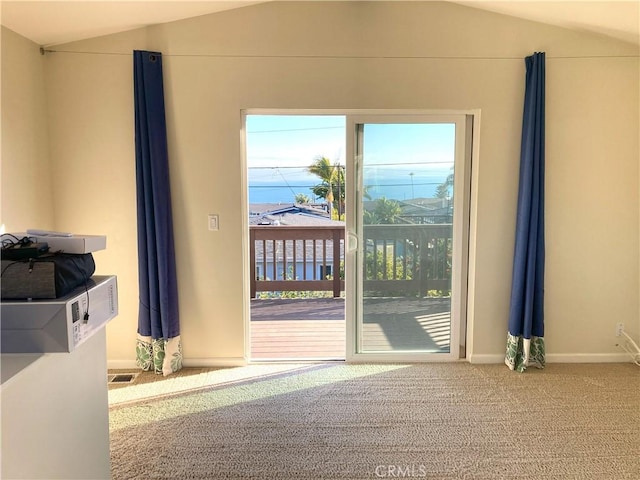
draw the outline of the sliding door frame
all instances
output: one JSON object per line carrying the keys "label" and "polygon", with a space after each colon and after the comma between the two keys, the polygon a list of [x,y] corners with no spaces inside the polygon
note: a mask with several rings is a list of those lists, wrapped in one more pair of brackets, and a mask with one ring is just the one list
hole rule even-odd
{"label": "sliding door frame", "polygon": [[[346,163],[348,184],[347,189],[346,231],[347,247],[345,252],[346,290],[346,342],[346,361],[351,362],[421,362],[454,361],[466,357],[467,312],[471,199],[471,171],[473,143],[474,112],[430,111],[370,111],[347,114],[347,147]],[[362,268],[364,246],[361,240],[362,225],[359,223],[363,217],[361,196],[363,187],[362,171],[363,129],[364,124],[412,124],[417,123],[452,123],[456,125],[455,145],[453,242],[452,291],[450,330],[450,346],[448,354],[422,351],[401,351],[377,352],[364,350],[361,327],[363,315],[362,308],[363,289]]]}
{"label": "sliding door frame", "polygon": [[[461,234],[456,235],[463,244],[461,258],[464,268],[457,278],[459,283],[460,295],[457,313],[460,319],[456,336],[459,347],[452,343],[451,350],[460,352],[448,358],[418,355],[412,357],[404,356],[403,361],[446,361],[468,358],[472,352],[474,273],[475,251],[475,222],[477,211],[476,199],[477,193],[477,170],[471,166],[478,161],[479,145],[480,109],[450,110],[374,109],[304,109],[251,108],[240,111],[240,152],[242,173],[241,177],[243,192],[248,189],[246,147],[246,116],[251,115],[338,115],[345,116],[347,120],[346,165],[347,179],[356,172],[357,159],[353,142],[349,142],[351,119],[372,116],[404,117],[432,115],[465,115],[465,128],[464,159],[459,190],[454,191],[454,200],[462,198],[464,206],[464,216]],[[250,304],[250,281],[252,273],[249,267],[249,232],[248,221],[244,221],[242,238],[244,282],[243,322],[245,362],[251,361],[250,354],[251,347],[250,326],[251,319]],[[346,361],[354,363],[359,362],[392,362],[391,357],[383,354],[357,354],[355,324],[356,319],[355,302],[346,299]],[[345,252],[346,292],[355,292],[357,287],[357,274],[349,258],[353,254],[352,249],[354,240],[349,234],[353,227],[350,222],[354,215],[347,212],[346,219]],[[356,189],[348,188],[346,194],[347,204],[355,205]],[[248,196],[243,194],[241,209],[243,218],[248,219]]]}

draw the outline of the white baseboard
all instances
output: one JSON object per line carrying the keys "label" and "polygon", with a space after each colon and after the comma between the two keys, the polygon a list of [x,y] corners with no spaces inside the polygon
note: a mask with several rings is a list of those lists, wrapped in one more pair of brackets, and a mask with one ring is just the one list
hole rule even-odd
{"label": "white baseboard", "polygon": [[[630,356],[625,353],[613,353],[609,354],[546,354],[545,359],[547,363],[626,363],[631,362]],[[499,364],[504,363],[504,354],[481,354],[479,355],[471,355],[469,359],[469,363],[474,364]]]}
{"label": "white baseboard", "polygon": [[[205,358],[201,359],[195,358],[183,358],[183,367],[209,368],[212,367],[234,367],[247,365],[247,360],[241,357],[230,357],[228,358]],[[107,369],[118,369],[135,370],[139,369],[134,359],[128,360],[107,360]]]}
{"label": "white baseboard", "polygon": [[110,369],[133,370],[137,370],[140,368],[136,364],[135,360],[107,360],[107,368]]}
{"label": "white baseboard", "polygon": [[546,363],[624,363],[631,362],[631,359],[629,355],[625,353],[612,353],[608,354],[546,354]]}
{"label": "white baseboard", "polygon": [[495,364],[504,363],[504,358],[505,358],[504,354],[500,355],[501,354],[477,354],[475,355],[471,354],[468,359],[469,363],[474,364]]}

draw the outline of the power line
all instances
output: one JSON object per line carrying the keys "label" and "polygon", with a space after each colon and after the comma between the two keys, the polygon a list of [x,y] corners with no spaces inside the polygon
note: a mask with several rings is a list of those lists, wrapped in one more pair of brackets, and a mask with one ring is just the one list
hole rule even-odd
{"label": "power line", "polygon": [[277,171],[280,175],[287,186],[291,191],[294,195],[295,197],[296,193],[288,183],[286,179],[282,173],[277,167],[276,169]]}

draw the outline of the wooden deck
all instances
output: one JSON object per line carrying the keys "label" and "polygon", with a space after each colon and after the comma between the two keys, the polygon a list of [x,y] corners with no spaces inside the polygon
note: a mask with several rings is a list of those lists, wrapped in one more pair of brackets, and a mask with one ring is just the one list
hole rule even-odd
{"label": "wooden deck", "polygon": [[[346,340],[345,304],[342,298],[321,299],[275,299],[263,300],[255,299],[251,301],[251,360],[339,360],[345,358]],[[386,298],[382,299],[367,299],[363,329],[363,342],[367,351],[413,350],[448,351],[450,338],[449,299]]]}

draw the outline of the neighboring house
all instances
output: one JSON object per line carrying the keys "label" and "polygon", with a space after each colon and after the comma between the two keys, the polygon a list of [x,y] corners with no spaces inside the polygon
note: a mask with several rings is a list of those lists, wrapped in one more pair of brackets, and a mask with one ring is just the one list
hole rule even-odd
{"label": "neighboring house", "polygon": [[[453,217],[453,198],[417,198],[408,200],[397,200],[400,210],[398,217],[399,223],[412,224],[448,224],[452,223]],[[375,211],[377,202],[376,200],[363,201],[363,206],[364,210]]]}
{"label": "neighboring house", "polygon": [[418,198],[405,201],[399,201],[401,210],[400,218],[407,223],[414,224],[448,224],[452,223],[453,217],[453,199],[449,198]]}
{"label": "neighboring house", "polygon": [[331,221],[326,204],[316,204],[270,203],[254,203],[249,205],[249,225],[324,225],[336,223],[344,226],[344,222]]}

